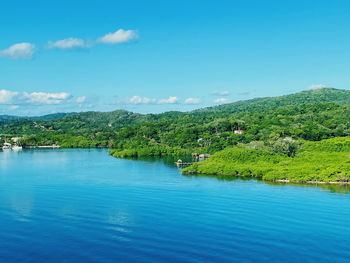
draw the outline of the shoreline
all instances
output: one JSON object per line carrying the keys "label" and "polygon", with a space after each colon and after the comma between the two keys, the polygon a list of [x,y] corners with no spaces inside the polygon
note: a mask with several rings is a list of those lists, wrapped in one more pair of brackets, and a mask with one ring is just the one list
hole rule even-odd
{"label": "shoreline", "polygon": [[263,181],[275,183],[294,184],[311,184],[318,185],[316,184],[328,185],[326,184],[333,185],[349,185],[350,181],[302,181],[295,181],[287,179],[268,180],[261,177],[259,177],[251,175],[250,176],[242,175],[236,174],[238,175],[217,174],[219,173],[214,174],[210,174],[198,172],[194,173],[186,173],[182,172],[183,175],[206,175],[215,176],[234,177],[240,177],[258,179]]}
{"label": "shoreline", "polygon": [[284,183],[291,183],[308,184],[339,184],[337,185],[342,184],[346,185],[350,184],[350,182],[348,181],[340,182],[342,181],[328,181],[330,182],[322,181],[292,181],[288,179],[280,179],[272,181],[270,180],[262,179],[262,180],[271,182]]}
{"label": "shoreline", "polygon": [[22,148],[27,149],[33,149],[37,148],[41,149],[39,148],[44,149],[53,149],[62,148],[58,145],[45,145],[41,146],[25,146]]}
{"label": "shoreline", "polygon": [[58,145],[43,145],[41,146],[23,146],[23,149],[109,149],[109,147],[62,147]]}

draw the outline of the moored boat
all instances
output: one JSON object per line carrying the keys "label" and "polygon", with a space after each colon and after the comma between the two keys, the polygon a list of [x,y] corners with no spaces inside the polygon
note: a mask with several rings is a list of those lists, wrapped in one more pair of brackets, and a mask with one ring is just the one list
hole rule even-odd
{"label": "moored boat", "polygon": [[2,150],[3,149],[11,149],[11,144],[6,142],[3,144]]}
{"label": "moored boat", "polygon": [[17,150],[22,150],[22,146],[14,145],[12,148],[12,150],[19,151]]}

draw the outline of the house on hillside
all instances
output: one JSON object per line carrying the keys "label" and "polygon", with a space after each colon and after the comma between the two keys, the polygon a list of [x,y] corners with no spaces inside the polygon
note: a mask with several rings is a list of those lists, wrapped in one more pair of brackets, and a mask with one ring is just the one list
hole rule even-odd
{"label": "house on hillside", "polygon": [[20,137],[12,137],[11,140],[15,143],[20,142],[18,141],[22,138]]}
{"label": "house on hillside", "polygon": [[198,158],[200,159],[198,160],[203,160],[209,158],[210,156],[210,154],[199,154]]}
{"label": "house on hillside", "polygon": [[234,134],[244,134],[244,131],[242,130],[234,130]]}

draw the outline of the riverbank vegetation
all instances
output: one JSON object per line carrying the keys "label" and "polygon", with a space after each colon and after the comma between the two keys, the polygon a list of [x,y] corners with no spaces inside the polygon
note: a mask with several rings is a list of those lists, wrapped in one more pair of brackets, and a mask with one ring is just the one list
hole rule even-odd
{"label": "riverbank vegetation", "polygon": [[120,150],[116,149],[109,150],[109,154],[117,158],[142,157],[146,157],[150,156],[154,157],[175,156],[187,156],[191,155],[192,151],[189,149],[184,149],[180,147],[172,147],[156,146],[153,146],[149,147],[129,149]]}
{"label": "riverbank vegetation", "polygon": [[323,140],[318,142],[303,142],[300,147],[296,152],[294,156],[290,156],[284,153],[258,149],[252,149],[250,145],[241,145],[223,150],[215,154],[210,158],[202,162],[198,162],[189,167],[183,169],[183,173],[190,173],[212,174],[232,176],[247,176],[256,177],[271,181],[302,182],[338,182],[340,183],[349,182],[350,178],[350,138],[335,138]]}

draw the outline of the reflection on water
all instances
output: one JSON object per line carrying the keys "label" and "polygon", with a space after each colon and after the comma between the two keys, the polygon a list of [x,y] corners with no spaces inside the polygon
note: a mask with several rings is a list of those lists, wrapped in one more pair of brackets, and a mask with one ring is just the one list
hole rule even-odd
{"label": "reflection on water", "polygon": [[289,186],[298,187],[311,188],[320,189],[334,193],[346,194],[350,194],[350,185],[348,184],[326,184],[322,183],[318,184],[298,183],[289,183],[273,182],[251,177],[235,176],[214,175],[200,174],[194,174],[188,175],[186,174],[182,176],[191,177],[195,177],[202,178],[200,177],[214,178],[220,181],[246,181],[253,180],[264,183],[270,186],[275,187],[273,186],[280,187]]}
{"label": "reflection on water", "polygon": [[[134,224],[132,217],[132,215],[121,209],[115,210],[117,209],[114,209],[108,213],[107,218],[108,228],[111,232],[112,238],[115,239],[123,241],[131,241],[130,239],[125,236],[125,234],[130,233]],[[123,235],[120,234],[122,233]]]}
{"label": "reflection on water", "polygon": [[271,186],[280,186],[278,187],[285,186],[302,187],[311,188],[320,189],[334,193],[345,194],[349,194],[350,192],[350,185],[348,184],[308,184],[288,183],[278,183],[266,181],[263,181],[267,184]]}
{"label": "reflection on water", "polygon": [[32,194],[27,195],[29,194],[18,193],[18,192],[11,195],[8,201],[10,203],[10,207],[13,209],[14,213],[12,213],[12,215],[16,220],[23,221],[27,221],[29,217],[30,218],[33,207],[34,202],[34,198]]}
{"label": "reflection on water", "polygon": [[144,157],[130,158],[126,158],[122,160],[141,161],[153,163],[161,163],[168,166],[174,167],[175,162],[179,160],[180,159],[184,162],[191,162],[196,161],[190,156],[186,156],[176,157],[171,156],[167,156],[163,157]]}

